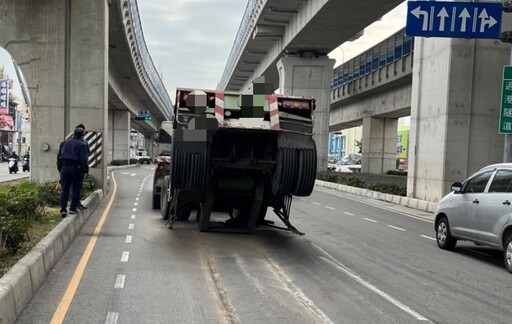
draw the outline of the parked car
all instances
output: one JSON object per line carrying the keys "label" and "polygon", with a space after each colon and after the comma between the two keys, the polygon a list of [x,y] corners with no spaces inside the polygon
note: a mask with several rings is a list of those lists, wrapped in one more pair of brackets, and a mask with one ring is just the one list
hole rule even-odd
{"label": "parked car", "polygon": [[148,156],[140,156],[138,157],[139,163],[140,165],[145,164],[149,165],[151,162],[151,158]]}
{"label": "parked car", "polygon": [[504,263],[508,271],[512,273],[512,163],[502,163],[487,166],[481,169],[463,182],[454,182],[451,187],[453,191],[445,196],[439,203],[435,215],[434,227],[438,246],[442,249],[451,250],[455,247],[457,240],[464,240],[473,242],[480,245],[485,245],[503,251]]}
{"label": "parked car", "polygon": [[335,164],[328,164],[328,171],[341,172],[360,172],[361,164],[361,156],[358,154],[349,154],[345,156]]}

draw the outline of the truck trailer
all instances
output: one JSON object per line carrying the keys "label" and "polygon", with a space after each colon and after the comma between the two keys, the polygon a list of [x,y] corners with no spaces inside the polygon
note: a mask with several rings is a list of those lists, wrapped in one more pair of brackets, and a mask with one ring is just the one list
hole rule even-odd
{"label": "truck trailer", "polygon": [[[309,196],[313,190],[317,168],[316,146],[313,137],[313,113],[316,101],[311,97],[284,96],[276,94],[263,94],[256,83],[254,94],[177,88],[172,125],[172,148],[169,174],[164,177],[162,184],[160,206],[162,217],[167,220],[172,228],[175,220],[188,220],[194,209],[200,231],[221,230],[252,232],[259,225],[273,226],[273,222],[264,219],[270,207],[290,231],[300,233],[290,222],[290,209],[293,196]],[[211,212],[225,213],[227,219],[223,222],[211,222]]]}

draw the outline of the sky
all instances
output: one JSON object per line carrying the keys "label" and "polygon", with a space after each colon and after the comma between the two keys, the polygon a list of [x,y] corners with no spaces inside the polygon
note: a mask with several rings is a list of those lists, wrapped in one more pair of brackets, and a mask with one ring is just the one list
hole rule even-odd
{"label": "sky", "polygon": [[[176,87],[215,89],[222,75],[247,4],[245,0],[139,0],[138,4],[141,21],[146,44],[155,66],[160,73],[170,97],[174,101],[174,94]],[[383,17],[381,21],[375,23],[366,29],[364,35],[356,41],[343,44],[337,49],[330,53],[329,57],[336,59],[337,66],[363,52],[405,26],[406,20],[406,1],[404,3]],[[0,65],[4,66],[9,77],[14,80],[14,94],[21,98],[19,87],[9,54],[0,48]]]}

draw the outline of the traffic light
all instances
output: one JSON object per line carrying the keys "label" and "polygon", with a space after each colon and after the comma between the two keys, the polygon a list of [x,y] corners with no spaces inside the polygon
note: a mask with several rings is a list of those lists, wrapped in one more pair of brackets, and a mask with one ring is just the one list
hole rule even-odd
{"label": "traffic light", "polygon": [[142,116],[138,116],[134,118],[136,119],[134,120],[140,120],[151,121],[152,119],[152,117],[151,116],[147,116],[141,117]]}

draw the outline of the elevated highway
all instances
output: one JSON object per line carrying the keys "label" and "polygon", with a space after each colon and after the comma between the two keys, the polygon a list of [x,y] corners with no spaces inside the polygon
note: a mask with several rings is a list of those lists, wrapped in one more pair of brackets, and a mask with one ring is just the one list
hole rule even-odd
{"label": "elevated highway", "polygon": [[314,96],[318,102],[315,114],[315,140],[317,144],[319,170],[327,169],[327,147],[329,122],[330,86],[334,61],[326,55],[346,41],[358,38],[366,27],[400,4],[402,0],[384,1],[316,0],[307,1],[289,0],[284,1],[270,0],[249,0],[248,4],[223,74],[218,85],[220,90],[252,91],[251,83],[257,76],[263,76],[273,90],[278,89],[281,94]]}
{"label": "elevated highway", "polygon": [[[172,114],[172,103],[151,59],[144,40],[136,0],[53,0],[47,1],[22,0],[18,1],[4,1],[0,3],[0,45],[10,53],[23,72],[32,101],[31,132],[32,136],[31,165],[31,180],[38,182],[58,179],[55,161],[57,150],[62,139],[79,123],[85,124],[94,143],[93,151],[94,160],[90,160],[91,173],[98,181],[101,187],[105,185],[106,167],[112,160],[128,160],[130,149],[130,131],[133,127],[149,138],[161,122],[170,119]],[[149,111],[152,121],[134,121],[140,110]]]}

